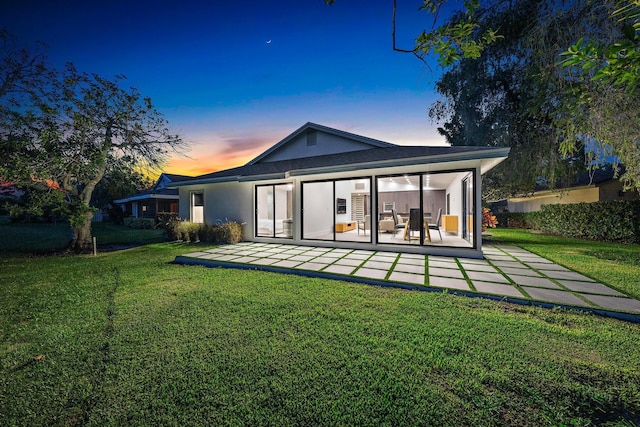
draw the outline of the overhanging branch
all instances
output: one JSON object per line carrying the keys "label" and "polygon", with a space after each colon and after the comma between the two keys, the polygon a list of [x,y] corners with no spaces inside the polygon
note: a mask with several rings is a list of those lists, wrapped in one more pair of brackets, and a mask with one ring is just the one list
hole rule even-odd
{"label": "overhanging branch", "polygon": [[431,70],[429,64],[425,61],[424,57],[420,55],[417,51],[415,47],[411,50],[399,48],[396,45],[396,22],[397,4],[397,0],[393,0],[392,25],[392,47],[394,51],[402,53],[410,53],[420,60]]}

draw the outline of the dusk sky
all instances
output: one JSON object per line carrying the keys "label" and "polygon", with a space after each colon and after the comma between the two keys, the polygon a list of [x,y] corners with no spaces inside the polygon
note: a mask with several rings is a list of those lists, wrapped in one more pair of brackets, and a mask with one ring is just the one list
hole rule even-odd
{"label": "dusk sky", "polygon": [[[21,44],[30,44],[37,40],[47,43],[49,63],[60,67],[69,60],[81,71],[94,72],[106,77],[123,74],[128,78],[125,84],[138,88],[144,96],[148,96],[169,121],[171,128],[190,143],[189,158],[175,158],[165,167],[164,172],[191,175],[202,174],[243,164],[309,121],[401,145],[443,145],[444,141],[428,118],[428,108],[435,98],[433,87],[440,71],[434,61],[430,68],[411,55],[393,52],[391,36],[392,0],[337,0],[333,6],[326,6],[322,0],[230,1],[56,1],[4,0],[0,17],[0,25],[16,36]],[[412,48],[414,37],[431,24],[430,18],[418,10],[419,0],[398,0],[397,34],[399,47]]]}

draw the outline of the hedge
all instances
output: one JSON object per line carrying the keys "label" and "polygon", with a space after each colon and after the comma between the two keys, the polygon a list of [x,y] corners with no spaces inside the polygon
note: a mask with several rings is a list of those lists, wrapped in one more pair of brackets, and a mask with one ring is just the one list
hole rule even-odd
{"label": "hedge", "polygon": [[144,218],[126,217],[123,221],[124,225],[129,228],[134,229],[151,229],[155,228],[156,224],[155,219],[151,218]]}
{"label": "hedge", "polygon": [[543,232],[568,237],[587,239],[606,242],[633,243],[640,243],[640,200],[630,201],[605,201],[589,203],[543,205],[540,212],[520,213],[505,213],[497,215],[501,225],[512,228],[527,228],[539,230]]}

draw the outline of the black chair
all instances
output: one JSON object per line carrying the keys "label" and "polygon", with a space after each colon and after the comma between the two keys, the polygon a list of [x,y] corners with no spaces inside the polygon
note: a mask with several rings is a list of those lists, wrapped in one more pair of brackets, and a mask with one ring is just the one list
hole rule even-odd
{"label": "black chair", "polygon": [[442,214],[442,210],[440,207],[438,211],[437,219],[436,223],[432,224],[431,223],[429,224],[428,225],[429,230],[437,230],[439,234],[441,241],[443,240],[442,237],[440,229],[441,218]]}
{"label": "black chair", "polygon": [[420,232],[423,226],[423,220],[420,215],[420,208],[410,208],[409,225],[408,237],[410,241],[411,237],[411,232],[416,231]]}
{"label": "black chair", "polygon": [[395,230],[404,229],[405,225],[405,223],[403,221],[402,217],[398,216],[396,210],[394,209],[392,209],[392,215],[395,226]]}

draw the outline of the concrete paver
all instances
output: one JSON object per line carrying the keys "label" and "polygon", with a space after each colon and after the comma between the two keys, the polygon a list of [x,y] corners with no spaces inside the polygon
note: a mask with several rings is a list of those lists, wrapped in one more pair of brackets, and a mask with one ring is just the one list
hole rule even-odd
{"label": "concrete paver", "polygon": [[507,297],[525,298],[523,294],[515,287],[511,285],[495,283],[478,281],[472,281],[473,286],[475,287],[478,292],[496,295],[509,296]]}
{"label": "concrete paver", "polygon": [[495,273],[497,272],[496,268],[490,265],[486,264],[471,264],[463,262],[461,264],[466,271],[482,271]]}
{"label": "concrete paver", "polygon": [[541,277],[528,276],[518,275],[508,275],[509,278],[519,285],[523,285],[527,286],[548,288],[555,289],[561,289],[561,287],[554,283],[549,279]]}
{"label": "concrete paver", "polygon": [[358,259],[340,258],[342,259],[338,259],[335,263],[337,265],[360,266],[365,261],[363,260]]}
{"label": "concrete paver", "polygon": [[304,270],[319,271],[324,268],[328,266],[328,263],[307,262],[302,264],[301,264],[297,267]]}
{"label": "concrete paver", "polygon": [[504,273],[510,276],[510,275],[515,274],[513,275],[530,276],[541,277],[543,276],[539,273],[533,270],[526,268],[526,266],[522,266],[517,268],[509,267],[502,267],[498,266],[499,269]]}
{"label": "concrete paver", "polygon": [[543,272],[543,274],[548,277],[555,279],[564,279],[580,281],[595,281],[581,274],[571,271],[556,271],[548,270]]}
{"label": "concrete paver", "polygon": [[539,301],[546,302],[556,303],[556,304],[572,306],[587,307],[590,305],[571,293],[560,290],[542,288],[526,287],[521,288],[534,299]]}
{"label": "concrete paver", "polygon": [[363,267],[376,269],[387,270],[391,267],[393,263],[391,262],[371,261],[366,261],[363,265]]}
{"label": "concrete paver", "polygon": [[452,277],[459,278],[463,279],[464,277],[463,273],[457,269],[449,269],[434,267],[429,266],[429,276]]}
{"label": "concrete paver", "polygon": [[471,271],[466,270],[466,275],[472,280],[476,280],[488,282],[501,283],[509,283],[508,279],[498,273],[472,271]]}
{"label": "concrete paver", "polygon": [[453,260],[445,262],[446,261],[433,260],[429,257],[429,267],[448,268],[453,269],[457,269],[459,268],[456,262]]}
{"label": "concrete paver", "polygon": [[446,278],[437,276],[433,276],[429,275],[429,286],[442,287],[440,288],[456,289],[460,290],[469,291],[470,288],[466,280],[462,279]]}
{"label": "concrete paver", "polygon": [[424,274],[425,270],[424,265],[417,265],[403,264],[397,263],[394,269],[394,272],[401,272],[417,274]]}
{"label": "concrete paver", "polygon": [[640,312],[640,301],[628,298],[623,298],[611,296],[583,294],[584,298],[604,308],[608,309],[625,311],[634,312]]}
{"label": "concrete paver", "polygon": [[567,280],[558,280],[559,283],[570,290],[579,292],[584,293],[588,293],[608,295],[617,296],[623,296],[625,295],[608,287],[602,284],[594,282],[571,281]]}
{"label": "concrete paver", "polygon": [[421,285],[425,284],[424,274],[414,274],[405,272],[395,271],[390,274],[389,279],[395,281],[407,283],[411,283]]}
{"label": "concrete paver", "polygon": [[[476,294],[507,297],[522,301],[585,308],[607,313],[627,313],[640,317],[640,301],[633,299],[590,278],[523,249],[511,246],[486,246],[483,250],[487,258],[481,260],[417,254],[292,245],[246,242],[233,245],[227,245],[201,251],[192,252],[176,258],[176,262],[221,266],[246,264],[259,269],[261,265],[265,269],[281,268],[283,272],[299,270],[333,275],[337,278],[347,278],[369,279],[374,283],[385,282],[448,289]],[[428,266],[428,276],[424,275]]]}
{"label": "concrete paver", "polygon": [[333,264],[334,265],[330,265],[323,270],[324,272],[328,272],[341,274],[348,275],[352,273],[356,268],[357,267],[351,266],[347,266],[343,265]]}
{"label": "concrete paver", "polygon": [[386,270],[374,269],[367,268],[361,267],[353,273],[354,276],[370,278],[375,279],[384,279],[386,276],[387,272]]}

